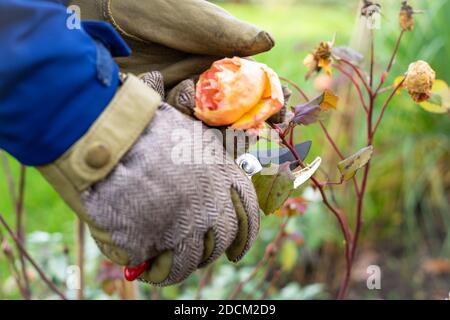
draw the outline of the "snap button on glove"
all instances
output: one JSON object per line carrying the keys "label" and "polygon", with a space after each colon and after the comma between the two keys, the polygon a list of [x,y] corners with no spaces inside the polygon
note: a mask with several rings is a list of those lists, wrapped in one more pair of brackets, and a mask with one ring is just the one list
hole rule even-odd
{"label": "snap button on glove", "polygon": [[[139,279],[162,286],[177,283],[183,280],[199,267],[206,265],[225,253],[231,261],[239,261],[247,251],[256,237],[259,227],[259,210],[254,189],[250,180],[223,149],[222,142],[218,139],[212,139],[211,134],[202,134],[201,143],[195,135],[194,120],[181,113],[167,103],[162,103],[157,110],[150,124],[136,142],[108,176],[82,192],[81,200],[91,221],[100,229],[111,235],[111,243],[98,243],[105,253],[110,251],[110,246],[119,248],[128,254],[128,266],[136,266],[150,260],[150,268],[141,275]],[[191,150],[193,154],[203,154],[202,163],[195,163],[191,161],[181,164],[173,163],[179,156],[174,149],[175,145],[182,146],[182,150]],[[144,80],[162,95],[162,76],[158,73],[152,73]],[[220,151],[213,154],[205,153],[203,147],[207,145],[211,149]],[[173,141],[172,133],[181,130],[178,134],[180,141]],[[200,124],[203,133],[210,128]]]}
{"label": "snap button on glove", "polygon": [[119,32],[133,51],[131,57],[116,59],[123,72],[130,72],[136,74],[141,74],[151,70],[159,70],[163,75],[166,87],[171,87],[183,80],[195,75],[199,75],[215,61],[227,56],[251,56],[271,49],[274,45],[274,41],[268,33],[250,24],[237,19],[221,8],[207,1],[201,0],[71,0],[68,4],[80,6],[82,19],[100,20],[110,22]]}

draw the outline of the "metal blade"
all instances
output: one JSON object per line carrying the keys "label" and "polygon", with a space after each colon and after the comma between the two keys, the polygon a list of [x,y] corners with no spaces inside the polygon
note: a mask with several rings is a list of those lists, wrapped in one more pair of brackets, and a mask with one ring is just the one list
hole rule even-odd
{"label": "metal blade", "polygon": [[[285,148],[271,149],[262,151],[262,150],[253,151],[251,154],[258,158],[258,159],[263,166],[267,165],[271,163],[276,164],[282,164],[282,163],[295,161],[295,158],[291,152],[287,147],[283,147]],[[310,140],[305,142],[301,143],[294,146],[297,153],[303,162],[310,150],[312,143]]]}

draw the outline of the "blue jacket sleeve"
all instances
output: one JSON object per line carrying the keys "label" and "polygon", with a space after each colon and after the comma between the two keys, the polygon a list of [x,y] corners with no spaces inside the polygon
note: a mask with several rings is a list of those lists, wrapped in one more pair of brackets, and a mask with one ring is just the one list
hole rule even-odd
{"label": "blue jacket sleeve", "polygon": [[70,27],[70,19],[74,17],[59,0],[0,0],[0,148],[7,151],[24,164],[37,166],[50,163],[60,156],[84,134],[112,99],[119,85],[117,64],[113,61],[110,51],[120,55],[128,55],[131,51],[110,25],[102,22],[89,22],[80,28]]}

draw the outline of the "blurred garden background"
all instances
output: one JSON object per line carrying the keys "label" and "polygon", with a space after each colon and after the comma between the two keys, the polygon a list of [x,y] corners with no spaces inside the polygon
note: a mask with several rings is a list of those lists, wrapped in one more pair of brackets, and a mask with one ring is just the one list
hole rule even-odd
{"label": "blurred garden background", "polygon": [[[386,114],[375,141],[361,238],[355,262],[348,299],[444,299],[450,295],[450,114],[429,113],[413,102],[404,92],[395,97]],[[304,76],[307,71],[302,59],[322,41],[329,41],[336,35],[336,44],[351,47],[367,56],[367,36],[359,18],[360,0],[263,0],[245,1],[215,1],[239,18],[253,23],[269,31],[276,38],[276,47],[270,52],[257,56],[257,60],[271,66],[279,75],[293,80],[312,96],[318,95],[321,78],[313,77],[306,82]],[[238,297],[252,299],[320,299],[335,298],[344,268],[342,237],[335,219],[325,208],[310,187],[306,186],[297,192],[305,199],[306,208],[290,219],[286,229],[287,235],[270,267],[264,268],[250,281],[244,285]],[[234,265],[222,258],[211,266],[198,272],[181,285],[161,289],[139,284],[136,293],[123,284],[121,270],[104,261],[92,240],[86,234],[84,255],[85,273],[83,299],[116,299],[133,297],[143,299],[217,299],[229,297],[236,285],[250,274],[265,254],[267,245],[272,241],[284,220],[276,215],[262,217],[261,233],[252,250],[239,264]],[[77,218],[33,168],[27,168],[24,187],[24,221],[27,249],[50,278],[71,298],[79,297],[79,291],[66,288],[69,266],[77,265]],[[436,72],[436,77],[450,83],[450,36],[447,19],[450,15],[450,0],[414,0],[409,3],[424,12],[415,16],[414,31],[405,34],[387,83],[392,83],[397,75],[403,75],[411,61],[426,60]],[[365,125],[361,108],[357,107],[357,97],[346,79],[335,72],[332,77],[340,100],[337,110],[324,121],[346,157],[364,146]],[[388,62],[399,33],[398,16],[401,0],[380,1],[383,8],[379,29],[375,31],[376,46],[375,71],[378,76]],[[324,161],[323,168],[334,175],[338,161],[318,125],[297,127],[296,142],[312,140],[312,149],[307,161],[320,155]],[[11,177],[16,178],[15,187],[19,186],[20,166],[11,158],[3,156],[0,170],[0,211],[10,224],[14,226],[16,205],[11,201]],[[0,299],[22,299],[16,284],[4,241],[0,255]],[[57,298],[39,278],[31,266],[26,264],[33,299]],[[347,218],[352,223],[355,201],[346,185],[335,189],[333,196],[349,214]],[[378,265],[381,270],[381,290],[369,290],[366,285],[368,265]],[[13,243],[1,226],[0,234],[14,250]],[[300,97],[294,94],[290,104],[300,103]],[[375,112],[379,112],[381,105],[375,105]]]}

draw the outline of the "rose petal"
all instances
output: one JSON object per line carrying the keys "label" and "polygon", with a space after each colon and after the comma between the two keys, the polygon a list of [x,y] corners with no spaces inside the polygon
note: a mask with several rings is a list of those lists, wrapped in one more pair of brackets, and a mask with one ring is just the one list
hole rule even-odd
{"label": "rose petal", "polygon": [[216,61],[209,70],[202,74],[197,85],[196,94],[196,102],[195,115],[200,119],[209,125],[216,126],[229,125],[235,122],[258,103],[263,95],[266,85],[266,77],[263,70],[258,63],[236,57],[232,59],[228,58]]}
{"label": "rose petal", "polygon": [[243,130],[253,128],[260,127],[263,122],[279,111],[280,111],[284,104],[284,97],[282,87],[278,75],[269,67],[263,64],[259,64],[265,74],[267,80],[263,95],[263,99],[231,126],[235,129],[239,129]]}

